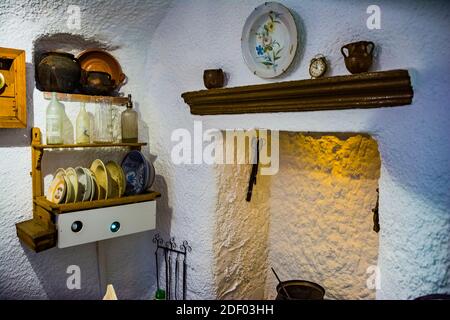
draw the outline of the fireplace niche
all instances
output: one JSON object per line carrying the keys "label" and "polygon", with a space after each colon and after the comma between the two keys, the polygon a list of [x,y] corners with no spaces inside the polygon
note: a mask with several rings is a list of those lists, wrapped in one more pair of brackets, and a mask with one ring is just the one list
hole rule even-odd
{"label": "fireplace niche", "polygon": [[216,165],[217,195],[214,246],[214,267],[216,294],[219,299],[274,299],[276,295],[276,280],[269,267],[274,268],[283,280],[301,279],[316,282],[326,289],[325,299],[375,299],[374,277],[378,256],[378,233],[374,231],[374,209],[377,204],[381,161],[377,143],[373,138],[365,134],[279,132],[279,172],[271,176],[258,175],[250,203],[245,200],[252,164],[232,164]]}

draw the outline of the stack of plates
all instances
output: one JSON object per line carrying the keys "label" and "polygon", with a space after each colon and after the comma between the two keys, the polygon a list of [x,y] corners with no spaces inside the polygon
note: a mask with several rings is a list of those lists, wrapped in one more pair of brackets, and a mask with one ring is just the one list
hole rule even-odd
{"label": "stack of plates", "polygon": [[101,160],[97,159],[91,164],[90,169],[81,167],[63,169],[61,168],[55,172],[54,177],[47,194],[47,200],[57,204],[102,200],[124,196],[126,185],[125,176],[121,168],[117,163],[110,161],[105,165]]}
{"label": "stack of plates", "polygon": [[140,151],[134,150],[127,154],[122,162],[122,168],[125,175],[126,181],[126,187],[125,194],[130,195],[139,194],[144,192],[150,188],[154,182],[155,176],[156,176],[154,167],[153,166]]}

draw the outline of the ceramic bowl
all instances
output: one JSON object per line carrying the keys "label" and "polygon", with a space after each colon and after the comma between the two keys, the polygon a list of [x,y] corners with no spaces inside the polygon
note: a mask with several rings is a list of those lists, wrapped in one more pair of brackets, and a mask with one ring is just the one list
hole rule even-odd
{"label": "ceramic bowl", "polygon": [[110,75],[115,84],[114,91],[119,91],[120,87],[126,83],[127,77],[123,74],[122,69],[118,61],[109,53],[101,49],[91,48],[93,49],[88,49],[80,53],[77,57],[81,67],[84,71],[89,72],[102,72],[106,73]]}
{"label": "ceramic bowl", "polygon": [[52,182],[48,190],[47,197],[46,197],[48,201],[58,204],[63,203],[65,199],[67,187],[66,186],[65,180],[63,175],[59,174],[60,175],[55,175],[55,177]]}
{"label": "ceramic bowl", "polygon": [[149,172],[149,176],[147,180],[146,189],[147,190],[151,188],[155,180],[156,174],[155,168],[154,168],[153,164],[149,161],[148,160]]}
{"label": "ceramic bowl", "polygon": [[99,194],[98,199],[107,199],[111,197],[112,196],[111,192],[113,191],[111,186],[112,184],[112,180],[108,173],[108,172],[104,164],[100,159],[95,159],[90,168],[90,170],[94,173],[98,187]]}
{"label": "ceramic bowl", "polygon": [[112,179],[112,189],[113,189],[112,193],[112,197],[120,197],[124,194],[126,186],[126,182],[124,174],[122,169],[117,163],[113,161],[109,161],[106,165],[108,172]]}
{"label": "ceramic bowl", "polygon": [[148,180],[149,174],[149,170],[147,161],[142,153],[136,150],[133,150],[126,155],[122,162],[121,166],[123,170],[126,180],[126,187],[125,194],[130,195],[139,194],[145,191]]}
{"label": "ceramic bowl", "polygon": [[98,184],[96,178],[94,174],[90,169],[86,169],[91,179],[92,184],[92,188],[91,192],[90,201],[100,200],[99,199],[99,195]]}
{"label": "ceramic bowl", "polygon": [[115,162],[110,161],[105,165],[108,174],[111,178],[110,193],[109,191],[110,197],[111,198],[118,198],[119,196],[119,189],[120,179],[119,174],[116,169],[114,163]]}
{"label": "ceramic bowl", "polygon": [[84,201],[82,202],[89,200],[91,191],[90,189],[91,185],[90,187],[91,182],[89,177],[86,173],[82,167],[76,167],[75,170],[78,182],[78,194],[77,201]]}
{"label": "ceramic bowl", "polygon": [[[79,167],[83,170],[84,175],[86,179],[86,187],[82,202],[91,200],[92,191],[93,187],[93,182],[92,177],[90,174],[89,169],[83,167]],[[78,168],[77,166],[76,171]]]}
{"label": "ceramic bowl", "polygon": [[77,173],[74,168],[70,167],[66,169],[66,177],[69,179],[71,184],[73,188],[74,194],[74,198],[73,202],[77,202],[81,201],[82,197],[82,193],[84,193],[84,191],[83,191],[81,186],[80,188],[78,181],[78,177]]}
{"label": "ceramic bowl", "polygon": [[65,203],[73,203],[75,200],[75,191],[70,179],[69,179],[67,175],[62,176],[65,180],[67,188],[66,192]]}

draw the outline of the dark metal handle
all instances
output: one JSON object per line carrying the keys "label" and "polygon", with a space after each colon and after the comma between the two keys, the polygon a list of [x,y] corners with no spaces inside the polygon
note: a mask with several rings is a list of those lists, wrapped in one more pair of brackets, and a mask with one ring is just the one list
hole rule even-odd
{"label": "dark metal handle", "polygon": [[341,47],[341,52],[345,58],[346,58],[349,56],[345,54],[344,49],[347,49],[348,51],[347,45],[343,45],[345,46]]}
{"label": "dark metal handle", "polygon": [[259,157],[259,138],[257,138],[256,143],[256,163],[253,164],[251,174],[249,180],[249,184],[247,192],[246,201],[249,202],[250,202],[252,197],[253,185],[257,184],[256,183],[256,179],[258,171]]}
{"label": "dark metal handle", "polygon": [[369,53],[371,56],[375,47],[375,45],[372,41],[368,41],[367,43],[367,47],[369,45],[371,45],[371,49],[370,49]]}

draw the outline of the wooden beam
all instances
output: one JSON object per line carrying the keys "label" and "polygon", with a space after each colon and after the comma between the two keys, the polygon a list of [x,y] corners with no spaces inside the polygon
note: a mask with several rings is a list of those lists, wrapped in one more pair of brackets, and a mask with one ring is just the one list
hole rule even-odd
{"label": "wooden beam", "polygon": [[182,97],[189,106],[192,114],[199,115],[208,115],[275,112],[292,112],[368,108],[391,107],[411,104],[413,93],[409,74],[407,70],[393,70],[378,72],[368,72],[360,74],[283,82],[227,88],[214,89],[183,93]]}

